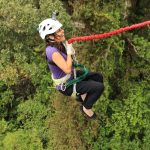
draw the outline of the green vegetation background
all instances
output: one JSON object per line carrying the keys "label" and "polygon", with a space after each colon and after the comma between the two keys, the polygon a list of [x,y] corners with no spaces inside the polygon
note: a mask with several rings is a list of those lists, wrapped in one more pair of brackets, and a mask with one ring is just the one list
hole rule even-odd
{"label": "green vegetation background", "polygon": [[48,70],[44,52],[45,46],[36,29],[41,21],[51,16],[51,12],[55,10],[59,10],[60,14],[58,18],[65,28],[65,32],[67,39],[78,36],[89,35],[107,32],[123,27],[149,20],[150,18],[150,9],[149,0],[119,0],[121,1],[113,0],[68,0],[64,1],[56,0],[0,0],[0,38],[1,42],[0,47],[0,150],[95,150],[150,150],[150,54],[150,27],[148,26],[130,31],[122,34],[99,40],[86,41],[76,42],[73,44],[76,50],[78,60],[92,71],[98,71],[102,73],[104,77],[105,89],[104,93],[94,106],[94,110],[98,113],[98,120],[94,121],[87,121],[79,110],[79,106],[74,99],[63,96],[52,88],[52,82],[49,70]]}

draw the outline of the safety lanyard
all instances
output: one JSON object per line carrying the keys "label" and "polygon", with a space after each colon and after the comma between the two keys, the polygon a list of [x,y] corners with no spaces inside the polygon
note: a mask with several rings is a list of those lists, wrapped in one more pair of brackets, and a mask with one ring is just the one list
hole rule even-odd
{"label": "safety lanyard", "polygon": [[66,88],[68,88],[68,87],[81,81],[86,78],[86,77],[89,72],[89,71],[84,65],[80,64],[79,64],[75,62],[74,65],[74,66],[77,71],[77,67],[78,68],[83,71],[83,74],[80,76],[66,82]]}

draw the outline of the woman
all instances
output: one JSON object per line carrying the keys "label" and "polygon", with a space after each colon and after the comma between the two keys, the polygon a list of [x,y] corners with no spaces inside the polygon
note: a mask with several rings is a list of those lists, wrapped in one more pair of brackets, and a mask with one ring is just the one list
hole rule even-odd
{"label": "woman", "polygon": [[[73,92],[73,85],[72,85],[65,89],[60,88],[60,83],[64,83],[73,78],[73,61],[72,57],[75,53],[74,49],[73,49],[72,45],[65,41],[64,30],[60,27],[62,27],[62,24],[55,18],[51,18],[43,21],[39,24],[39,32],[42,39],[45,40],[46,44],[46,55],[48,62],[49,69],[51,70],[53,80],[56,85],[57,90],[67,96],[71,96]],[[104,89],[103,80],[102,74],[89,72],[85,78],[81,81],[77,83],[76,84],[76,91],[80,96],[80,100],[82,100],[82,104],[81,109],[84,114],[86,114],[87,117],[91,119],[95,119],[96,115],[92,110],[93,105],[98,99],[101,95]],[[77,71],[77,76],[78,76],[82,75],[82,71]]]}

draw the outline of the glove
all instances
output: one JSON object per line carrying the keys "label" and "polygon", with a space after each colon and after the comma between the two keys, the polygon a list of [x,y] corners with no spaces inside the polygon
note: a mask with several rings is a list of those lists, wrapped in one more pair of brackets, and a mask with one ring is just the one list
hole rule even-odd
{"label": "glove", "polygon": [[66,41],[65,41],[64,45],[66,49],[67,55],[74,55],[75,53],[75,51],[73,47],[72,48],[72,44],[70,44]]}

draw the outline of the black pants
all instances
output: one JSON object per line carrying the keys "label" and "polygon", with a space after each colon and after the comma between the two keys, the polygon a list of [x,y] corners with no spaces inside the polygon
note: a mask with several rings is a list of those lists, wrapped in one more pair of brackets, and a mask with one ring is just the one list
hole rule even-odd
{"label": "black pants", "polygon": [[[81,95],[87,93],[87,95],[83,103],[83,106],[88,109],[91,109],[93,105],[98,99],[101,95],[104,90],[103,80],[103,76],[99,73],[89,72],[85,79],[76,84],[76,89],[77,93],[79,93]],[[59,91],[62,93],[67,96],[71,96],[71,95],[73,91],[73,85],[69,87],[64,91]],[[77,71],[77,76],[79,76],[83,73],[81,71]]]}

